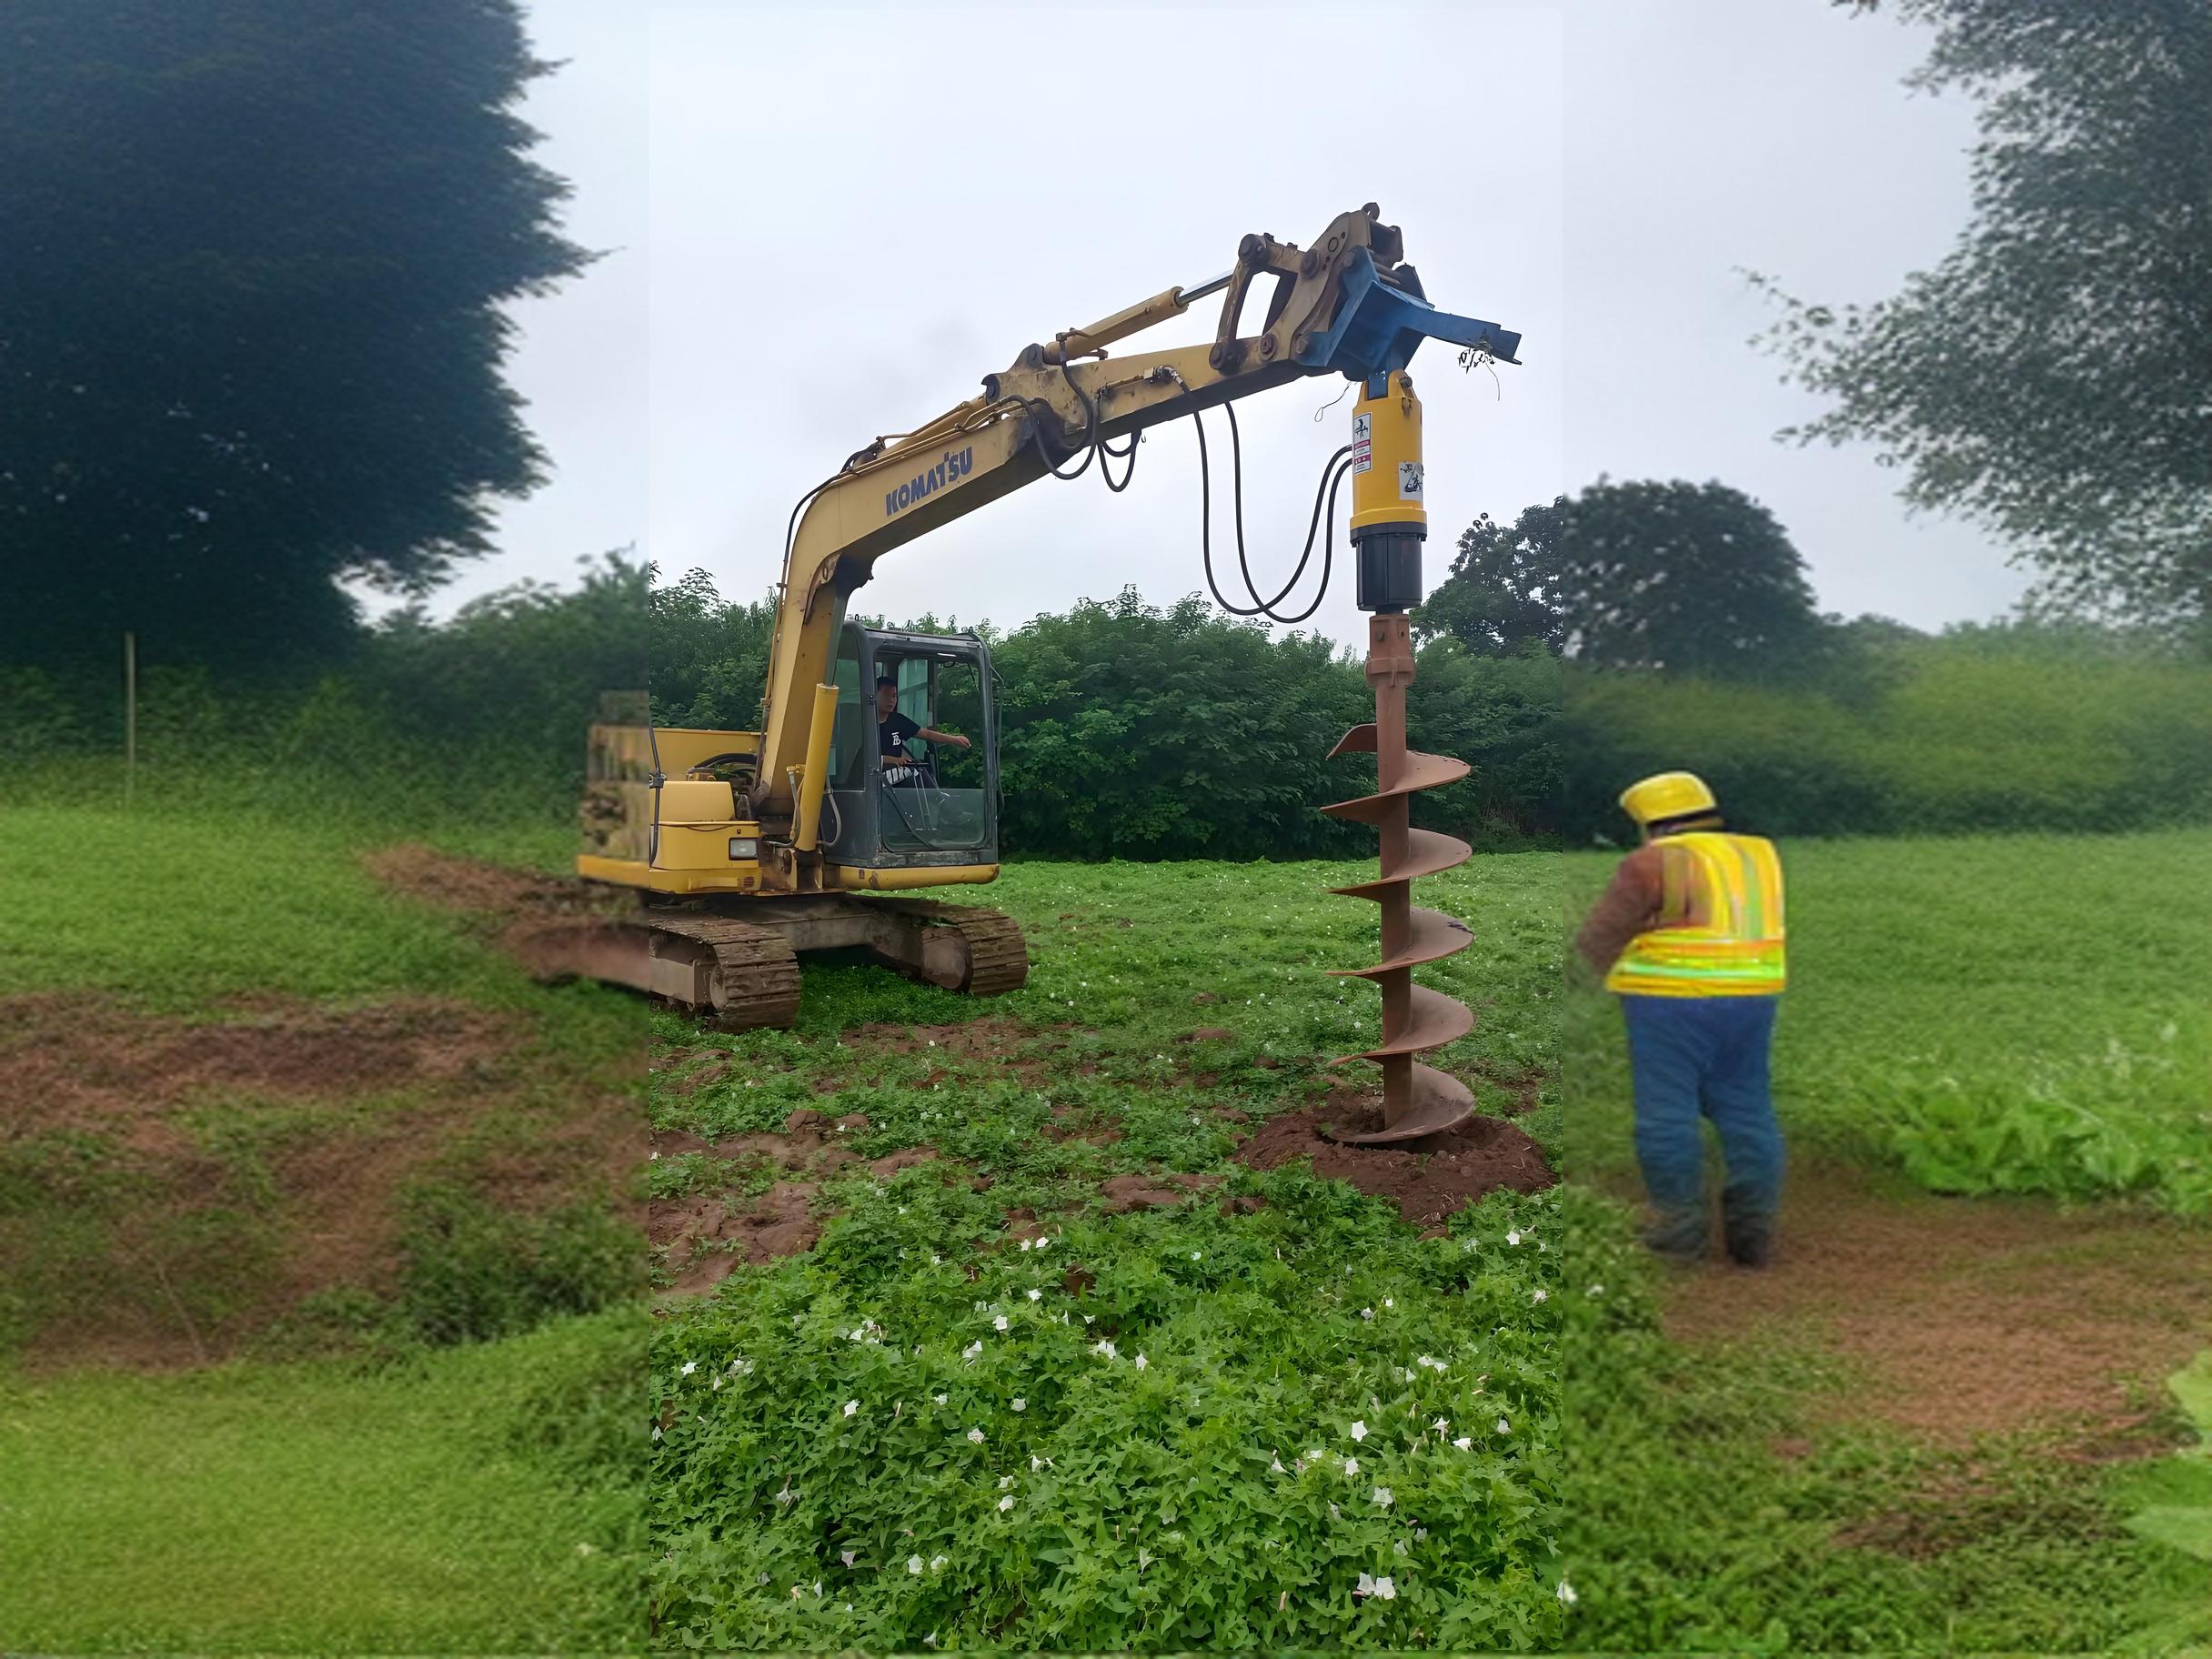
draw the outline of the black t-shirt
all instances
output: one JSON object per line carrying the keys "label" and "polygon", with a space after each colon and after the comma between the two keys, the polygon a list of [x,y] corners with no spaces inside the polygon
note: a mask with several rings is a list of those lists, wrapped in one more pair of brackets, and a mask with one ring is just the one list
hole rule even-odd
{"label": "black t-shirt", "polygon": [[879,722],[880,755],[887,758],[900,752],[900,747],[904,740],[916,735],[921,729],[920,725],[900,712],[895,710]]}

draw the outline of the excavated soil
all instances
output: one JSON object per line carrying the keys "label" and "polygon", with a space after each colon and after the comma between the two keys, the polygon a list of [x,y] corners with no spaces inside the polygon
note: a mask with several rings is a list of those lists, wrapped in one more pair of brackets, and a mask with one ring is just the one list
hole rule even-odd
{"label": "excavated soil", "polygon": [[406,844],[364,853],[361,862],[370,875],[392,891],[443,909],[500,916],[555,910],[578,900],[583,890],[577,884],[544,875],[444,853],[422,845]]}
{"label": "excavated soil", "polygon": [[729,1201],[705,1195],[679,1201],[657,1201],[650,1208],[647,1235],[656,1248],[665,1250],[673,1277],[669,1290],[679,1294],[697,1294],[712,1289],[740,1263],[755,1264],[810,1250],[820,1235],[822,1219],[809,1213],[819,1186],[811,1182],[779,1181],[754,1201]]}
{"label": "excavated soil", "polygon": [[[100,998],[46,996],[0,999],[0,1154],[37,1192],[13,1229],[0,1222],[0,1277],[32,1284],[38,1324],[25,1352],[32,1363],[116,1362],[156,1368],[222,1360],[309,1294],[340,1287],[388,1288],[396,1271],[399,1191],[466,1138],[489,1102],[512,1100],[522,1082],[514,1021],[468,1005],[413,997],[342,1008],[276,996],[232,999],[201,1020],[148,1015]],[[493,1204],[532,1209],[589,1187],[620,1191],[633,1176],[643,1137],[628,1102],[588,1092],[568,1110],[534,1117],[530,1140],[468,1170]],[[66,1262],[53,1254],[57,1228],[71,1230]]]}
{"label": "excavated soil", "polygon": [[2156,1403],[2161,1381],[2212,1342],[2212,1232],[2110,1211],[2065,1213],[2042,1202],[1879,1195],[1849,1170],[1825,1168],[1793,1172],[1775,1263],[1757,1272],[1718,1265],[1667,1276],[1666,1330],[1684,1341],[1812,1336],[1869,1379],[1837,1409],[1880,1419],[1939,1441],[1961,1442],[1981,1433],[2061,1427],[2083,1437],[2076,1455],[2103,1459],[2166,1449],[2145,1427],[2144,1402]]}
{"label": "excavated soil", "polygon": [[1255,1170],[1269,1170],[1310,1156],[1315,1174],[1342,1180],[1365,1193],[1396,1202],[1404,1220],[1428,1235],[1442,1232],[1446,1219],[1496,1189],[1533,1192],[1555,1185],[1557,1178],[1537,1143],[1513,1123],[1478,1115],[1453,1131],[1398,1147],[1347,1147],[1322,1138],[1321,1125],[1353,1122],[1372,1105],[1365,1097],[1342,1095],[1312,1108],[1268,1119],[1235,1153],[1236,1160]]}

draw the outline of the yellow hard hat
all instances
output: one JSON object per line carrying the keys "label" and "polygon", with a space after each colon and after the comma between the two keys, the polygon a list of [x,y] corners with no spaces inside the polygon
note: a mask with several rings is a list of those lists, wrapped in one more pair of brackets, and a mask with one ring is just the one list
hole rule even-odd
{"label": "yellow hard hat", "polygon": [[1717,810],[1717,799],[1706,783],[1696,775],[1684,771],[1673,771],[1650,776],[1631,786],[1618,798],[1620,806],[1641,825]]}

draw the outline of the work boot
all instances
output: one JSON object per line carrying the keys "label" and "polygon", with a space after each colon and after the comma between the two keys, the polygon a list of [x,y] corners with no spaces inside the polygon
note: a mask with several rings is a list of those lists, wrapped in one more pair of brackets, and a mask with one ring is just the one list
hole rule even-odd
{"label": "work boot", "polygon": [[1680,1262],[1694,1263],[1704,1260],[1708,1243],[1708,1222],[1701,1209],[1654,1210],[1642,1235],[1644,1245],[1662,1258]]}
{"label": "work boot", "polygon": [[1752,1269],[1765,1268],[1771,1262],[1774,1248],[1774,1217],[1763,1214],[1730,1214],[1724,1218],[1724,1244],[1730,1261],[1740,1266]]}

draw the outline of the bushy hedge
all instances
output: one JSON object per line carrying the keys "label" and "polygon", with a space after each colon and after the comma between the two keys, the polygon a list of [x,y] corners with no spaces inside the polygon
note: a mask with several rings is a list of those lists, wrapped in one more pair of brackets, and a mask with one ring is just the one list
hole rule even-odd
{"label": "bushy hedge", "polygon": [[[1652,770],[1687,767],[1709,777],[1739,822],[1787,836],[2151,828],[2212,817],[2212,663],[2088,633],[1997,627],[1928,636],[1838,629],[1845,646],[1809,683],[1763,687],[1562,664],[1538,645],[1523,657],[1477,655],[1450,638],[1423,648],[1408,711],[1414,744],[1471,761],[1470,779],[1419,799],[1416,820],[1494,849],[1622,839],[1629,829],[1614,802],[1624,784]],[[427,822],[566,821],[581,781],[585,730],[606,691],[650,687],[664,722],[749,729],[756,722],[774,614],[769,603],[726,600],[701,572],[657,588],[645,568],[608,558],[569,590],[528,586],[478,601],[442,624],[409,613],[386,621],[315,678],[224,682],[151,657],[143,675],[139,725],[142,794],[347,813],[400,830]],[[1323,757],[1345,729],[1369,717],[1372,699],[1354,653],[1312,636],[1273,637],[1190,598],[1162,609],[1128,592],[1000,632],[985,627],[1000,682],[1005,849],[1010,857],[1173,859],[1356,855],[1372,848],[1372,831],[1322,819],[1317,804],[1362,791],[1372,767]],[[114,793],[122,729],[119,693],[0,667],[0,795]]]}
{"label": "bushy hedge", "polygon": [[1654,769],[1686,768],[1706,776],[1737,820],[1776,835],[1943,834],[1974,831],[2138,830],[2201,821],[2212,814],[2212,668],[2187,659],[2040,649],[2026,642],[1995,649],[1970,638],[1928,641],[1901,654],[1878,697],[1864,707],[1821,691],[1782,693],[1710,682],[1574,672],[1567,690],[1562,814],[1572,842],[1623,835],[1626,825],[1613,802],[1624,782]]}

